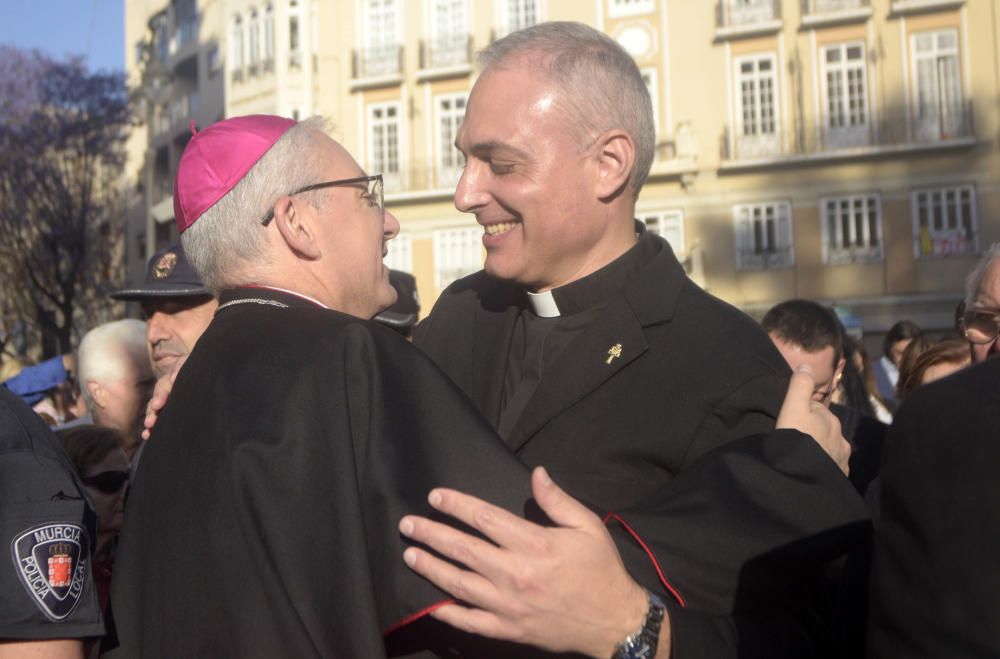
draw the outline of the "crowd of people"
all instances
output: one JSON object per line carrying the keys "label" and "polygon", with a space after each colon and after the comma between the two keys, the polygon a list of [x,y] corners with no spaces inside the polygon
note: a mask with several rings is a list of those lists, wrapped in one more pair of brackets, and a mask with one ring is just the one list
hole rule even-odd
{"label": "crowd of people", "polygon": [[1000,244],[988,249],[971,274],[953,333],[933,338],[907,319],[889,329],[877,357],[846,332],[834,311],[813,300],[783,300],[757,322],[693,284],[666,243],[635,220],[635,205],[653,159],[654,135],[649,93],[631,57],[609,37],[581,24],[546,23],[512,33],[486,48],[456,141],[466,160],[454,204],[484,227],[485,269],[448,286],[422,322],[413,276],[388,271],[382,260],[400,225],[384,205],[382,177],[365,173],[319,117],[300,121],[265,115],[229,118],[193,134],[179,164],[173,199],[181,242],[152,256],[143,283],[112,296],[140,304],[145,322],[128,318],[91,328],[71,354],[6,374],[0,393],[0,533],[12,552],[0,564],[0,656],[217,657],[527,657],[564,655],[623,658],[808,657],[987,657],[1000,655],[1000,535],[994,525],[1000,498],[992,484],[1000,411],[1000,262]]}

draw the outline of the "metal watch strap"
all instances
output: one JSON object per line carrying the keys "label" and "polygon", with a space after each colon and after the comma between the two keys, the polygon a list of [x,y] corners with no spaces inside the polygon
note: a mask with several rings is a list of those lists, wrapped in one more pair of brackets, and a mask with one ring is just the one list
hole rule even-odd
{"label": "metal watch strap", "polygon": [[649,607],[642,627],[617,645],[611,659],[653,659],[656,653],[662,621],[665,616],[665,606],[662,600],[651,592],[647,592]]}

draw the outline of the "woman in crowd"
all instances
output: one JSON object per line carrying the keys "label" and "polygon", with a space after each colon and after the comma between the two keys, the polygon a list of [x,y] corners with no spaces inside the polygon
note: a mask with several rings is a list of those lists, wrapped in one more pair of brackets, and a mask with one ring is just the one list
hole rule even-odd
{"label": "woman in crowd", "polygon": [[971,358],[968,341],[960,339],[943,339],[914,356],[911,362],[905,371],[901,367],[899,383],[897,389],[897,395],[900,402],[920,386],[955,373],[970,364]]}

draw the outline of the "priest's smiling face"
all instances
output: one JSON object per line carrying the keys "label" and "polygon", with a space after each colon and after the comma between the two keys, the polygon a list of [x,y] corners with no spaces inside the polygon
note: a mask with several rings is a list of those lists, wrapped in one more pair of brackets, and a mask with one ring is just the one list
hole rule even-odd
{"label": "priest's smiling face", "polygon": [[466,155],[466,166],[455,193],[455,205],[460,211],[473,213],[484,230],[483,243],[487,252],[485,268],[490,275],[522,284],[534,292],[548,290],[590,274],[615,258],[622,250],[613,241],[607,209],[593,189],[599,174],[593,148],[581,146],[581,140],[567,126],[565,106],[573,102],[529,63],[514,61],[508,65],[491,67],[478,78],[469,99],[464,122],[457,133],[456,146]]}
{"label": "priest's smiling face", "polygon": [[[387,250],[386,243],[399,232],[399,223],[391,213],[383,212],[380,204],[369,194],[369,184],[362,182],[357,184],[325,188],[311,193],[319,196],[316,207],[306,204],[306,212],[316,214],[322,265],[330,292],[330,299],[324,301],[332,308],[362,318],[370,318],[396,301],[396,293],[389,281],[389,268],[382,262]],[[366,176],[357,163],[341,145],[325,135],[319,135],[317,172],[321,173],[316,182],[350,179]]]}

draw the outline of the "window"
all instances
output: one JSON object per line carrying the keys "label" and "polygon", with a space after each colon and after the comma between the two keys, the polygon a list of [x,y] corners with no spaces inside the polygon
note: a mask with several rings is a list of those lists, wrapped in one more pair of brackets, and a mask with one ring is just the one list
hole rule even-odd
{"label": "window", "polygon": [[234,18],[232,32],[232,68],[234,72],[234,78],[242,75],[242,70],[244,65],[243,38],[243,25],[241,16],[238,13]]}
{"label": "window", "polygon": [[974,187],[970,185],[928,189],[914,191],[912,197],[914,228],[914,253],[916,257],[944,256],[974,254],[978,249],[976,196]]}
{"label": "window", "polygon": [[501,36],[536,24],[539,20],[539,11],[538,4],[540,0],[503,0],[501,5],[503,14],[501,18]]}
{"label": "window", "polygon": [[256,9],[251,9],[249,16],[248,27],[248,62],[251,72],[255,73],[260,60],[260,25],[258,13]]}
{"label": "window", "polygon": [[736,261],[738,270],[758,270],[794,266],[794,256],[791,208],[789,202],[768,202],[766,203],[735,205],[733,210],[736,236]]}
{"label": "window", "polygon": [[400,171],[400,123],[401,111],[399,102],[373,104],[368,107],[368,173],[382,173],[387,191],[394,192],[401,190]]}
{"label": "window", "polygon": [[265,9],[264,26],[264,57],[265,63],[273,63],[275,53],[274,14],[273,5],[268,4]]}
{"label": "window", "polygon": [[436,124],[438,151],[436,160],[437,168],[436,186],[439,188],[454,187],[461,175],[465,160],[460,151],[453,145],[458,129],[464,119],[467,96],[465,93],[438,96],[436,106]]}
{"label": "window", "polygon": [[686,251],[684,225],[682,212],[678,210],[654,212],[640,214],[639,219],[644,223],[648,232],[662,237],[668,241],[678,258],[683,259]]}
{"label": "window", "polygon": [[922,140],[934,140],[954,138],[965,134],[965,126],[958,56],[958,35],[954,29],[912,34],[912,44],[916,93],[917,139]]}
{"label": "window", "polygon": [[176,0],[174,5],[177,47],[181,47],[197,40],[198,26],[198,15],[194,0]]}
{"label": "window", "polygon": [[823,254],[824,263],[835,264],[881,260],[883,255],[882,225],[880,201],[877,195],[860,195],[821,199]]}
{"label": "window", "polygon": [[868,144],[868,116],[865,67],[865,51],[863,43],[846,43],[824,47],[821,53],[825,99],[825,143],[828,148],[840,148]]}
{"label": "window", "polygon": [[207,56],[208,67],[211,74],[215,74],[222,70],[222,63],[220,60],[218,44],[213,44],[210,49]]}
{"label": "window", "polygon": [[436,230],[433,235],[436,285],[439,290],[443,290],[451,283],[460,278],[478,271],[482,268],[482,253],[481,242],[483,233],[481,227],[473,228],[448,229]]}
{"label": "window", "polygon": [[776,102],[777,96],[776,57],[772,54],[737,59],[736,64],[737,71],[736,90],[738,119],[736,137],[737,156],[742,158],[776,154],[779,150],[778,120]]}
{"label": "window", "polygon": [[467,35],[466,0],[432,0],[432,20],[430,28],[431,36],[429,56],[426,60],[426,65],[430,68],[451,66],[468,62]]}
{"label": "window", "polygon": [[652,12],[655,8],[655,0],[609,0],[609,16],[613,18]]}
{"label": "window", "polygon": [[361,76],[366,77],[399,73],[398,4],[396,0],[364,0],[363,8],[364,40],[364,50],[362,59]]}
{"label": "window", "polygon": [[412,273],[412,240],[410,235],[405,233],[400,232],[396,237],[386,243],[388,251],[384,261],[387,267],[391,269]]}

